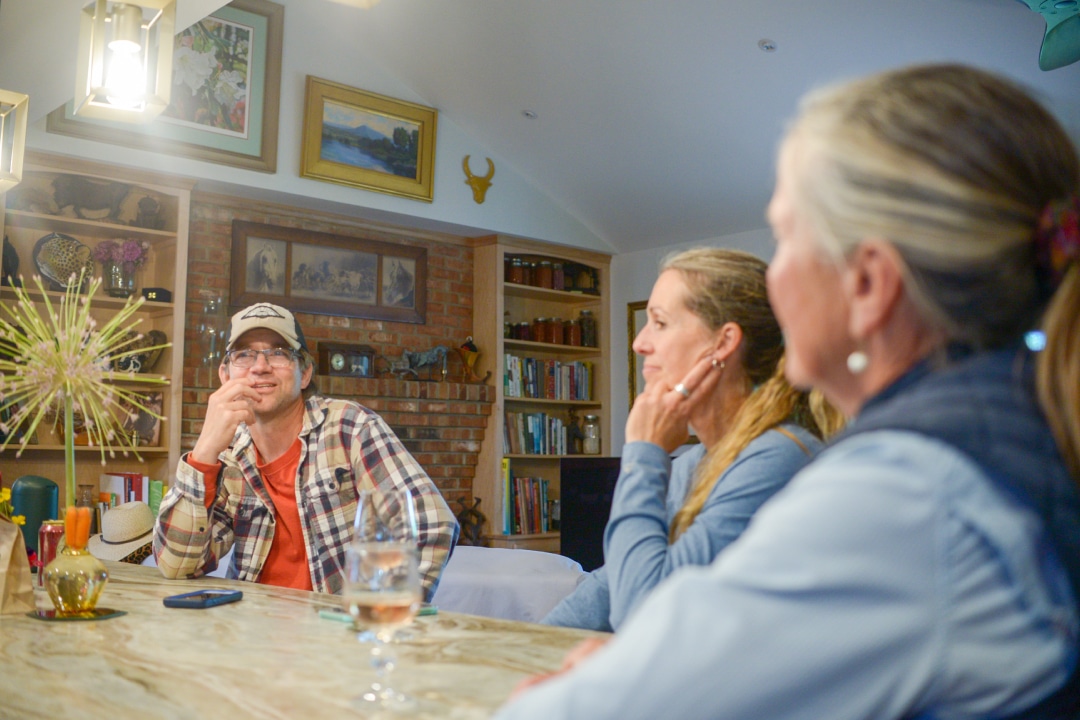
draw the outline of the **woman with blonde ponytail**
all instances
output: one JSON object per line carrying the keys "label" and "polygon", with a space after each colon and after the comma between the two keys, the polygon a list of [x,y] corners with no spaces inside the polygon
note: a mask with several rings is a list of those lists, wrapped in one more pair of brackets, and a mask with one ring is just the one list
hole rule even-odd
{"label": "woman with blonde ponytail", "polygon": [[[634,350],[644,358],[645,391],[636,401],[628,419],[621,470],[604,539],[605,565],[590,575],[543,620],[549,624],[604,630],[616,629],[650,590],[680,566],[707,564],[743,532],[755,511],[790,479],[821,447],[824,426],[837,427],[836,414],[823,400],[816,416],[809,395],[790,386],[783,373],[783,338],[766,296],[765,263],[750,254],[726,249],[702,248],[677,253],[664,261],[647,307],[648,320],[633,343]],[[702,442],[672,462],[668,454],[685,441],[690,426]]]}

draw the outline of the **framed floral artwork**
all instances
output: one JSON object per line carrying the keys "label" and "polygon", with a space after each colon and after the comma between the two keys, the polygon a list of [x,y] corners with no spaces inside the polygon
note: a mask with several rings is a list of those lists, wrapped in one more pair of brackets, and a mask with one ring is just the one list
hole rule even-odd
{"label": "framed floral artwork", "polygon": [[175,36],[171,103],[162,114],[144,126],[74,116],[71,102],[47,114],[46,131],[270,173],[276,172],[277,144],[284,6],[266,0],[235,0]]}

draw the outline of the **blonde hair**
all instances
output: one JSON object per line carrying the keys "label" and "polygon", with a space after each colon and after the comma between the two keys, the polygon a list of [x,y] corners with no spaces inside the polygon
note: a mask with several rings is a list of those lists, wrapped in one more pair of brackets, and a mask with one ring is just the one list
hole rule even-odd
{"label": "blonde hair", "polygon": [[1047,337],[1047,345],[1038,357],[1036,381],[1040,402],[1052,431],[1072,476],[1080,482],[1080,323],[1078,319],[1080,304],[1080,262],[1074,260],[1057,291],[1043,319],[1043,330]]}
{"label": "blonde hair", "polygon": [[958,65],[927,65],[879,74],[807,96],[783,145],[794,170],[793,201],[801,215],[809,219],[824,250],[839,260],[866,238],[884,238],[898,250],[906,266],[905,290],[927,322],[944,332],[949,341],[980,350],[1006,347],[1044,319],[1048,343],[1037,364],[1039,399],[1074,476],[1080,481],[1080,385],[1077,378],[1080,288],[1075,264],[1053,299],[1036,263],[1035,230],[1047,204],[1074,196],[1080,188],[1080,162],[1068,136],[1048,111],[1014,84],[985,71]]}
{"label": "blonde hair", "polygon": [[697,248],[671,255],[662,262],[661,271],[673,270],[680,273],[687,289],[686,307],[714,331],[730,321],[740,326],[743,334],[741,360],[749,396],[739,409],[730,429],[718,443],[709,449],[695,470],[694,484],[671,524],[670,537],[672,542],[688,528],[701,510],[723,472],[756,437],[785,422],[795,422],[820,437],[825,437],[825,427],[835,428],[840,416],[822,398],[815,401],[822,418],[821,424],[815,416],[809,394],[795,389],[787,381],[783,372],[783,336],[767,299],[765,279],[766,264],[757,257],[740,251],[712,248]]}

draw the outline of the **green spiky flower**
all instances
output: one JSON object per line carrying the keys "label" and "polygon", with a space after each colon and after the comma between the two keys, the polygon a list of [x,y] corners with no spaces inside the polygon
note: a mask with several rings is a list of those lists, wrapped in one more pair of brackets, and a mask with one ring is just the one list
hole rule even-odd
{"label": "green spiky flower", "polygon": [[132,317],[145,300],[141,297],[131,299],[100,328],[90,313],[91,301],[101,284],[101,278],[90,279],[85,296],[79,292],[84,280],[81,273],[77,279],[73,276],[57,305],[46,292],[40,277],[33,278],[41,295],[34,300],[23,286],[14,287],[16,302],[2,305],[7,318],[0,317],[0,412],[9,416],[0,426],[5,436],[0,443],[0,452],[23,430],[16,457],[19,457],[41,422],[55,426],[63,418],[66,468],[66,501],[69,506],[75,502],[74,443],[74,416],[81,415],[90,445],[100,447],[102,465],[119,450],[126,457],[130,448],[138,459],[137,439],[124,431],[124,422],[136,409],[165,420],[146,403],[145,389],[133,389],[124,385],[167,385],[169,378],[111,370],[121,360],[156,349],[168,347],[168,343],[150,348],[139,346],[140,335],[133,331],[142,319]]}

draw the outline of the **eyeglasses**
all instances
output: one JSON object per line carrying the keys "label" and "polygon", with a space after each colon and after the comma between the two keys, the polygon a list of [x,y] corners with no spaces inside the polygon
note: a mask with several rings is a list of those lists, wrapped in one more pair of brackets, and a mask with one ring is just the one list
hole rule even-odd
{"label": "eyeglasses", "polygon": [[228,356],[229,362],[232,366],[243,369],[252,368],[256,363],[259,355],[263,356],[269,366],[273,368],[283,368],[292,366],[297,357],[295,351],[279,348],[272,348],[264,350],[258,350],[246,349],[229,351]]}

